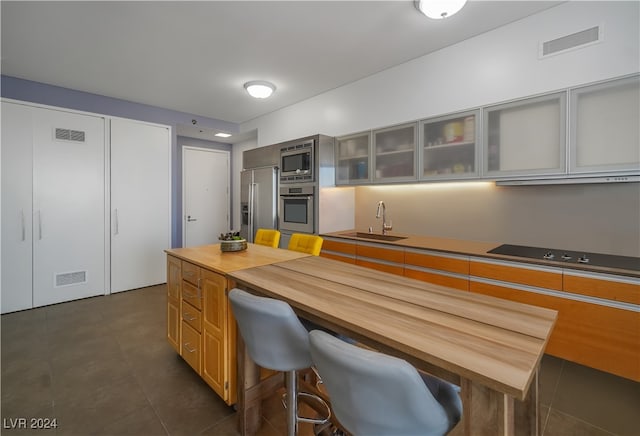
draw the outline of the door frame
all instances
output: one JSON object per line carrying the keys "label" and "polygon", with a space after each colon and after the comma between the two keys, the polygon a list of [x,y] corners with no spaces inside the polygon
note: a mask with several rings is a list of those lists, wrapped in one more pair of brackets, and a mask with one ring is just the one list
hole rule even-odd
{"label": "door frame", "polygon": [[227,182],[227,221],[230,227],[231,225],[231,151],[186,145],[181,145],[181,195],[182,195],[181,202],[182,245],[182,247],[186,247],[186,186],[185,157],[186,150],[190,150],[204,152],[211,152],[225,154],[227,155],[227,172],[229,176]]}

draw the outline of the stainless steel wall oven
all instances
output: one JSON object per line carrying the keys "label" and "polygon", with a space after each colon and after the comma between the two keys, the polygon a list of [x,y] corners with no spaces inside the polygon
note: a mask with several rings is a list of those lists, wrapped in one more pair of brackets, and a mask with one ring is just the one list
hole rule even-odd
{"label": "stainless steel wall oven", "polygon": [[280,188],[279,230],[286,232],[315,233],[314,216],[314,186],[310,185],[288,185]]}

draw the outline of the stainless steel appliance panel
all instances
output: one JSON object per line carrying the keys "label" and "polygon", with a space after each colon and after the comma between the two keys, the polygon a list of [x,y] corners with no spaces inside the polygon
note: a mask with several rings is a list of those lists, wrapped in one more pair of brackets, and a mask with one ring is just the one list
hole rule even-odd
{"label": "stainless steel appliance panel", "polygon": [[280,231],[311,233],[315,233],[314,204],[314,186],[304,186],[288,185],[280,188],[280,204],[279,225]]}
{"label": "stainless steel appliance panel", "polygon": [[241,176],[241,208],[242,220],[240,234],[249,242],[253,242],[255,237],[255,233],[259,228],[278,229],[277,196],[277,182],[278,172],[276,167],[266,167],[242,171]]}
{"label": "stainless steel appliance panel", "polygon": [[283,146],[280,155],[280,182],[285,183],[314,182],[315,140],[311,139],[296,144]]}

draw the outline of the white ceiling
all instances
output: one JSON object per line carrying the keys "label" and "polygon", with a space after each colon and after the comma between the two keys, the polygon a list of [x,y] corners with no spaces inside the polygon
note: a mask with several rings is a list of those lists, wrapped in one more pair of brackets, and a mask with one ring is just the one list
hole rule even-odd
{"label": "white ceiling", "polygon": [[[176,1],[98,2],[94,1],[40,2],[2,0],[1,5],[2,23],[2,74],[236,123],[243,122],[341,86],[556,5],[561,2],[539,1],[471,1],[457,14],[445,20],[431,20],[418,13],[411,1]],[[244,93],[243,84],[251,80],[269,80],[278,87],[268,100],[256,100]],[[213,132],[198,132],[198,126],[181,126],[183,134],[205,138]],[[464,61],[452,59],[452,66]]]}

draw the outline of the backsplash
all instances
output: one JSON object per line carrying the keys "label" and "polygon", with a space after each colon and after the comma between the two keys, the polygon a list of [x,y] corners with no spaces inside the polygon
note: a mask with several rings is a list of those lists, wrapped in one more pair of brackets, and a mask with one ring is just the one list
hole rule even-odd
{"label": "backsplash", "polygon": [[492,182],[409,185],[363,186],[356,188],[356,228],[363,231],[372,226],[375,232],[379,232],[382,224],[375,218],[377,201],[384,200],[387,208],[387,220],[392,220],[393,232],[502,243],[525,245],[640,257],[640,183],[626,183],[536,186],[495,186]]}

